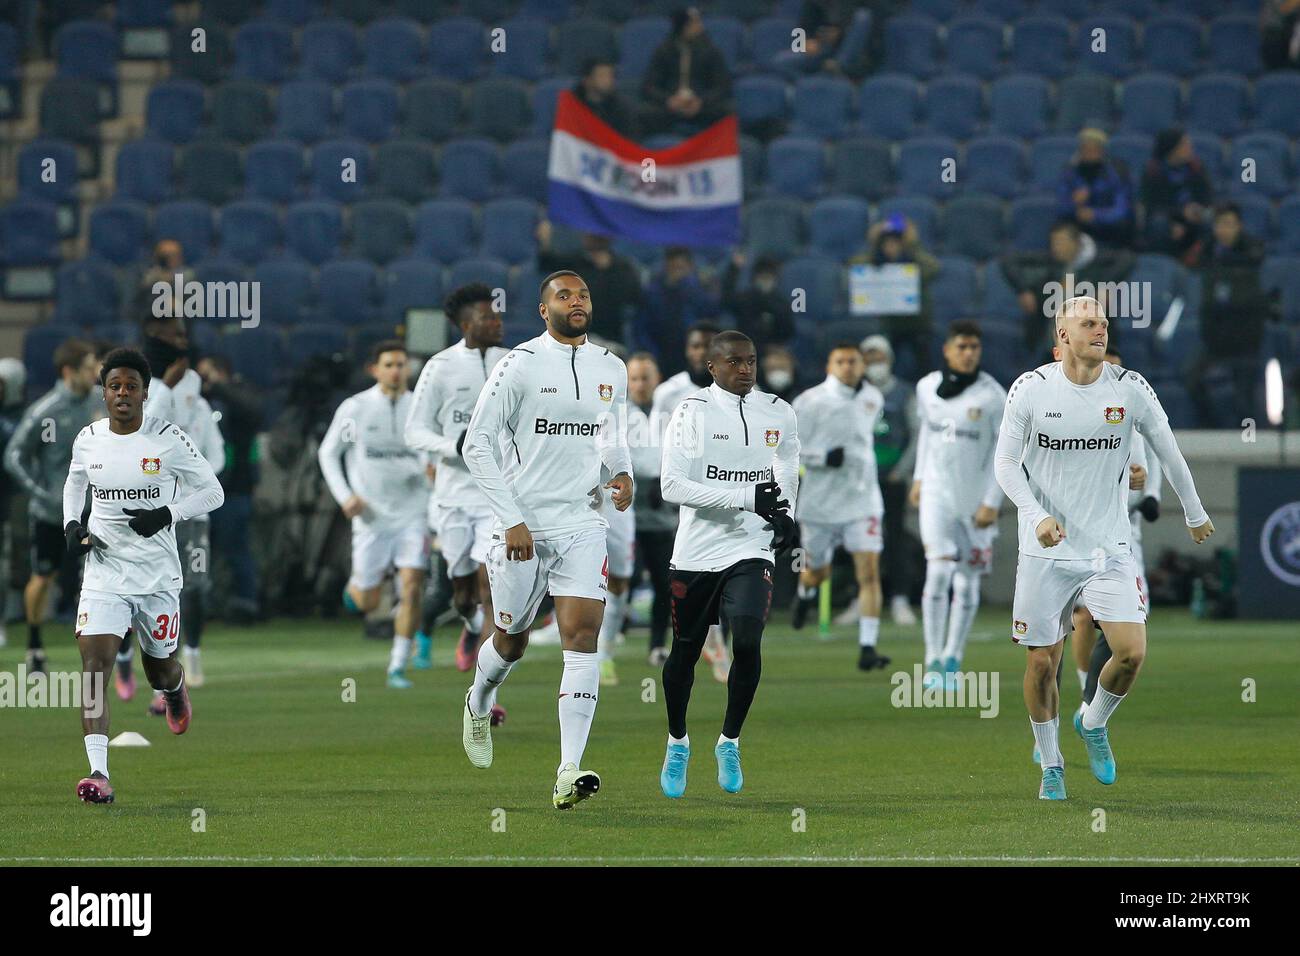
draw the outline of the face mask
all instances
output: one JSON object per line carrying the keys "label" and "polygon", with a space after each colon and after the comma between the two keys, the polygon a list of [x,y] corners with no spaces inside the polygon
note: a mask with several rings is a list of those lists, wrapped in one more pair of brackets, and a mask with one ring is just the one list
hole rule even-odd
{"label": "face mask", "polygon": [[767,376],[767,381],[769,386],[777,391],[783,390],[789,387],[793,382],[793,372],[783,369],[776,369]]}
{"label": "face mask", "polygon": [[143,352],[150,366],[152,375],[157,378],[161,378],[165,370],[174,362],[186,354],[163,340],[152,337],[146,337],[143,343]]}
{"label": "face mask", "polygon": [[866,365],[865,372],[866,379],[874,385],[880,385],[888,381],[891,376],[891,367],[888,363],[882,362],[874,362]]}

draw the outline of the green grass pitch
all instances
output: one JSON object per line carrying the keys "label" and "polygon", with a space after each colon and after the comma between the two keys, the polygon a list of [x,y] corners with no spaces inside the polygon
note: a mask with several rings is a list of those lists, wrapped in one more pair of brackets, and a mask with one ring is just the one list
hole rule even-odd
{"label": "green grass pitch", "polygon": [[[884,624],[880,649],[895,659],[888,671],[858,673],[853,629],[837,629],[829,641],[789,631],[782,611],[765,641],[763,682],[743,736],[745,791],[735,796],[718,789],[713,751],[725,695],[701,662],[690,715],[694,752],[686,798],[669,802],[657,788],[666,734],[659,675],[645,664],[642,631],[618,651],[620,686],[603,689],[585,763],[604,777],[601,794],[568,813],[549,804],[558,752],[558,648],[533,648],[501,692],[510,719],[495,735],[496,762],[489,771],[471,769],[460,746],[460,707],[469,678],[451,667],[451,631],[437,635],[434,671],[412,673],[415,688],[401,693],[383,686],[387,646],[361,640],[354,622],[291,621],[242,630],[214,627],[205,638],[206,686],[194,692],[195,719],[187,736],[174,739],[161,719],[145,716],[146,690],[125,706],[113,698],[113,734],[138,730],[153,746],[109,751],[116,805],[83,806],[73,791],[87,767],[75,710],[0,710],[0,862],[381,863],[869,863],[1300,863],[1300,772],[1295,741],[1300,688],[1295,624],[1193,621],[1185,612],[1156,608],[1145,671],[1110,725],[1120,779],[1109,789],[1094,782],[1068,716],[1080,697],[1072,667],[1064,677],[1062,735],[1070,800],[1061,804],[1041,803],[1021,685],[1024,653],[1006,640],[1007,610],[983,609],[967,654],[967,668],[1000,674],[999,716],[981,719],[976,710],[903,709],[891,706],[890,675],[919,661],[921,633]],[[53,668],[78,666],[72,639],[47,626]],[[22,627],[14,627],[0,669],[13,672],[22,659]],[[356,702],[342,700],[345,679],[356,679]],[[1255,681],[1256,702],[1242,701],[1247,678]]]}

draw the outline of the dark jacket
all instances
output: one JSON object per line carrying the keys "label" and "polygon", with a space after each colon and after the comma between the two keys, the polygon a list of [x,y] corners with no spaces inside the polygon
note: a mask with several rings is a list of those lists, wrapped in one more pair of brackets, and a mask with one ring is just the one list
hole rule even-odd
{"label": "dark jacket", "polygon": [[704,285],[697,275],[692,275],[670,287],[659,274],[647,286],[640,313],[632,338],[632,348],[649,350],[656,357],[664,379],[686,368],[685,347],[687,331],[696,321],[717,316],[720,305],[717,295]]}
{"label": "dark jacket", "polygon": [[[1189,202],[1208,207],[1212,199],[1211,185],[1199,160],[1195,159],[1183,165],[1171,165],[1161,160],[1153,159],[1148,162],[1143,174],[1140,191],[1141,201],[1147,217],[1147,231],[1154,249],[1168,252],[1181,257],[1193,256],[1203,237],[1202,224],[1187,224],[1183,215],[1183,209]],[[1168,235],[1170,223],[1182,223],[1190,226],[1181,241],[1176,242]]]}
{"label": "dark jacket", "polygon": [[252,495],[260,476],[260,466],[257,437],[263,422],[262,401],[248,383],[236,377],[229,383],[205,385],[203,394],[215,412],[220,414],[220,426],[225,445],[226,460],[224,469],[218,476],[222,486],[228,495]]}
{"label": "dark jacket", "polygon": [[703,100],[700,111],[690,122],[702,128],[731,111],[731,77],[724,56],[705,34],[691,41],[681,43],[672,37],[665,39],[653,53],[642,82],[641,93],[646,105],[651,111],[663,109],[667,100],[682,86],[681,66],[683,52],[689,53],[689,64],[685,84]]}
{"label": "dark jacket", "polygon": [[1211,242],[1203,260],[1201,329],[1207,355],[1224,357],[1254,356],[1259,349],[1265,323],[1272,317],[1273,305],[1270,296],[1260,287],[1259,272],[1264,256],[1263,243],[1242,233],[1234,246],[1225,248]]}
{"label": "dark jacket", "polygon": [[598,102],[588,99],[583,84],[579,81],[572,89],[573,95],[605,123],[626,138],[635,140],[637,136],[637,126],[634,108],[623,95],[615,91]]}
{"label": "dark jacket", "polygon": [[722,284],[722,307],[732,315],[736,322],[736,327],[751,338],[760,354],[768,344],[785,344],[794,336],[794,325],[790,300],[777,286],[768,292],[763,292],[752,285],[742,291],[737,288],[739,272],[734,263],[729,263],[724,273]]}
{"label": "dark jacket", "polygon": [[[1131,184],[1124,164],[1114,160],[1106,160],[1095,170],[1088,170],[1075,163],[1067,166],[1058,187],[1058,210],[1061,217],[1076,222],[1080,228],[1102,242],[1114,245],[1125,245],[1132,241],[1135,224],[1135,207]],[[1073,193],[1082,186],[1090,190],[1087,205],[1094,213],[1093,222],[1087,223],[1076,220]]]}

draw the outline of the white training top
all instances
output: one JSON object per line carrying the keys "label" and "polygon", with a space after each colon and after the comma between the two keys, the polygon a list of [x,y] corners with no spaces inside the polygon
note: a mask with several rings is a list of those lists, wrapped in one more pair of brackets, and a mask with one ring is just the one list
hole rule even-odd
{"label": "white training top", "polygon": [[[800,429],[800,459],[805,469],[797,515],[800,521],[840,524],[883,513],[883,501],[878,481],[874,444],[875,427],[883,412],[884,400],[879,390],[864,379],[855,390],[832,376],[794,398],[793,406]],[[826,453],[837,447],[844,448],[844,462],[837,468],[826,467]]]}
{"label": "white training top", "polygon": [[681,522],[673,545],[672,568],[690,571],[718,571],[750,558],[773,561],[771,530],[765,530],[766,521],[754,512],[755,484],[774,479],[793,510],[798,506],[800,445],[794,409],[778,397],[754,390],[742,398],[714,384],[689,396],[679,404],[670,421],[661,464],[661,489],[664,500],[681,506]]}
{"label": "white training top", "polygon": [[1141,435],[1134,434],[1134,438],[1132,463],[1140,465],[1146,469],[1147,476],[1144,488],[1136,491],[1130,490],[1128,494],[1128,501],[1131,535],[1131,541],[1141,542],[1145,520],[1137,508],[1146,497],[1154,497],[1158,503],[1162,497],[1163,472],[1158,458],[1150,452],[1148,445]]}
{"label": "white training top", "polygon": [[409,447],[432,454],[436,470],[433,493],[436,504],[441,507],[486,511],[489,506],[486,498],[471,475],[456,447],[460,435],[467,430],[477,399],[492,369],[508,350],[495,346],[482,350],[468,348],[463,339],[428,359],[420,374],[413,395],[410,414],[405,424],[405,440]]}
{"label": "white training top", "polygon": [[652,398],[652,415],[658,412],[658,419],[662,428],[666,429],[673,413],[684,398],[700,390],[701,386],[693,382],[688,371],[683,370],[663,381],[655,388]]}
{"label": "white training top", "polygon": [[623,361],[607,349],[585,340],[575,347],[560,342],[547,331],[511,350],[494,368],[475,405],[463,449],[464,460],[494,512],[498,531],[524,523],[536,541],[607,525],[597,510],[606,491],[601,480],[602,463],[610,475],[633,474],[625,436],[627,373]]}
{"label": "white training top", "polygon": [[339,406],[318,451],[319,464],[331,494],[341,507],[354,494],[364,500],[367,506],[354,521],[354,526],[391,528],[425,521],[429,491],[422,456],[407,446],[403,434],[412,403],[411,393],[405,390],[395,399],[389,398],[377,384],[344,400]]}
{"label": "white training top", "polygon": [[151,378],[144,406],[144,414],[175,424],[187,434],[212,467],[215,473],[220,474],[225,464],[224,441],[211,406],[201,395],[202,379],[194,369],[188,369],[173,389],[159,378]]}
{"label": "white training top", "polygon": [[922,378],[916,387],[919,436],[913,480],[921,482],[921,492],[928,500],[958,516],[971,517],[981,505],[998,508],[1004,494],[994,473],[993,460],[1007,393],[987,372],[980,372],[975,381],[958,395],[945,399],[938,396],[937,391],[943,380],[943,371],[935,371]]}
{"label": "white training top", "polygon": [[[1140,374],[1104,362],[1098,379],[1085,387],[1068,381],[1060,363],[1052,363],[1021,375],[1010,389],[997,445],[995,467],[999,483],[1019,509],[1019,553],[1058,560],[1094,560],[1099,557],[1130,553],[1128,506],[1129,465],[1135,429],[1146,438],[1182,503],[1188,527],[1196,527],[1208,520],[1190,473],[1154,391]],[[1065,531],[1066,538],[1050,550],[1037,543],[1036,527],[1047,516],[1055,517]]]}
{"label": "white training top", "polygon": [[[210,464],[180,427],[146,414],[138,431],[122,435],[111,432],[108,420],[100,420],[82,429],[74,442],[72,459],[63,492],[63,524],[81,520],[87,486],[91,489],[91,510],[87,529],[104,543],[105,548],[92,548],[86,558],[82,588],[120,594],[148,594],[182,588],[182,570],[176,546],[175,523],[209,513],[223,505],[224,492]],[[173,523],[147,539],[131,529],[125,509],[165,507],[172,512]]]}

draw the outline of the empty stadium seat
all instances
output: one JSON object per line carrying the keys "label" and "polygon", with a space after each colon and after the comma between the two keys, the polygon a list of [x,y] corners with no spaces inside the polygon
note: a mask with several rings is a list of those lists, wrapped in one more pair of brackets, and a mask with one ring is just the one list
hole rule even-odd
{"label": "empty stadium seat", "polygon": [[889,144],[883,140],[870,138],[855,138],[841,141],[833,149],[831,183],[830,188],[833,193],[855,195],[875,201],[892,192],[894,187],[893,163]]}
{"label": "empty stadium seat", "polygon": [[425,79],[409,85],[406,90],[403,106],[403,132],[405,136],[440,142],[449,138],[458,131],[462,112],[462,101],[461,88],[451,81],[440,79]]}
{"label": "empty stadium seat", "polygon": [[[206,84],[215,84],[227,75],[233,58],[232,43],[228,28],[214,19],[201,18],[196,21],[175,24],[171,32],[169,51],[172,77],[191,80]],[[196,49],[195,30],[202,30],[204,40],[203,49]]]}
{"label": "empty stadium seat", "polygon": [[1039,76],[1024,73],[1005,76],[995,81],[990,87],[989,100],[989,124],[991,129],[1001,133],[1028,139],[1042,135],[1047,129],[1050,98],[1048,82]]}
{"label": "empty stadium seat", "polygon": [[817,323],[832,321],[843,317],[847,310],[847,291],[844,285],[844,268],[840,262],[824,256],[799,256],[782,265],[778,286],[789,300],[794,290],[804,290],[805,313],[810,320]]}
{"label": "empty stadium seat", "polygon": [[[481,72],[485,46],[485,32],[483,23],[476,19],[465,17],[453,17],[438,20],[433,23],[429,32],[430,64],[436,75],[459,81],[471,80]],[[507,34],[507,46],[511,40]]]}
{"label": "empty stadium seat", "polygon": [[948,69],[986,79],[991,79],[999,74],[1003,68],[1004,35],[1002,25],[988,16],[970,15],[954,19],[947,26],[945,49]]}
{"label": "empty stadium seat", "polygon": [[381,309],[381,318],[391,322],[404,322],[407,310],[415,308],[438,308],[442,306],[444,293],[440,266],[421,258],[412,257],[391,263],[386,269],[381,283],[383,298]]}
{"label": "empty stadium seat", "polygon": [[1148,69],[1167,72],[1186,77],[1198,69],[1201,52],[1201,24],[1194,17],[1178,14],[1169,14],[1154,17],[1146,22],[1144,29],[1144,52]]}
{"label": "empty stadium seat", "polygon": [[202,259],[208,255],[214,236],[214,214],[210,203],[195,199],[184,199],[163,204],[154,211],[154,240],[172,239],[181,243],[185,260],[192,263]]}
{"label": "empty stadium seat", "polygon": [[[955,165],[959,158],[959,149],[956,141],[944,136],[918,136],[903,142],[899,148],[898,161],[898,178],[900,190],[905,194],[938,198],[953,195],[961,186],[960,167]],[[952,168],[956,179],[945,181],[947,169]]]}
{"label": "empty stadium seat", "polygon": [[545,75],[550,57],[550,25],[545,20],[535,17],[517,16],[502,23],[505,39],[505,48],[493,53],[489,58],[493,71],[499,75],[510,76],[533,83]]}
{"label": "empty stadium seat", "polygon": [[821,142],[811,138],[788,136],[773,140],[768,146],[765,165],[767,189],[770,194],[811,199],[821,194],[825,175],[825,152]]}
{"label": "empty stadium seat", "polygon": [[946,255],[939,258],[939,270],[930,284],[929,292],[936,327],[943,330],[954,320],[977,315],[979,307],[977,269],[975,262],[962,255]]}
{"label": "empty stadium seat", "polygon": [[526,198],[545,204],[548,200],[548,178],[549,144],[545,139],[517,140],[504,148],[501,157],[502,187],[505,195]]}
{"label": "empty stadium seat", "polygon": [[341,18],[314,20],[303,28],[300,38],[301,75],[305,78],[322,80],[339,85],[349,79],[360,63],[360,45],[354,27]]}
{"label": "empty stadium seat", "polygon": [[452,267],[448,279],[448,287],[453,289],[474,282],[481,282],[493,289],[507,289],[509,270],[507,264],[500,260],[488,257],[470,257],[458,260]]}
{"label": "empty stadium seat", "polygon": [[434,187],[434,167],[432,146],[420,140],[392,140],[378,146],[375,155],[375,174],[378,193],[414,204],[430,197]]}
{"label": "empty stadium seat", "polygon": [[855,196],[834,196],[820,200],[813,205],[809,214],[810,247],[813,252],[839,260],[846,260],[865,245],[867,229],[870,221],[870,207],[866,200]]}
{"label": "empty stadium seat", "polygon": [[614,30],[608,21],[589,17],[579,17],[567,21],[563,26],[563,42],[558,45],[557,57],[559,70],[563,73],[575,76],[580,74],[582,66],[592,57],[618,62],[618,44]]}
{"label": "empty stadium seat", "polygon": [[312,269],[307,263],[293,258],[281,258],[258,263],[253,270],[252,279],[259,283],[261,316],[264,322],[275,327],[295,325],[304,320],[314,296]]}
{"label": "empty stadium seat", "polygon": [[962,139],[970,138],[983,123],[983,96],[980,84],[975,77],[957,74],[944,74],[928,83],[925,94],[925,111],[926,125],[932,133]]}
{"label": "empty stadium seat", "polygon": [[553,128],[557,102],[560,92],[573,86],[573,78],[560,76],[544,79],[534,85],[532,98],[533,118],[533,135],[550,137]]}
{"label": "empty stadium seat", "polygon": [[395,200],[383,199],[360,202],[354,205],[351,210],[352,251],[355,255],[383,265],[404,254],[411,237],[410,217],[405,204]]}
{"label": "empty stadium seat", "polygon": [[733,73],[737,72],[745,54],[745,28],[739,20],[732,16],[711,16],[705,15],[704,20],[705,30],[710,39],[722,54],[727,66]]}
{"label": "empty stadium seat", "polygon": [[496,258],[513,265],[536,259],[536,245],[535,234],[540,215],[537,204],[527,199],[510,198],[495,200],[485,203],[482,209],[482,255]]}
{"label": "empty stadium seat", "polygon": [[849,122],[852,107],[853,87],[849,81],[841,77],[815,76],[800,79],[795,83],[792,112],[793,118],[792,135],[825,139],[837,139],[842,136]]}
{"label": "empty stadium seat", "polygon": [[[1270,197],[1280,197],[1292,191],[1290,145],[1286,138],[1277,133],[1259,132],[1240,136],[1231,143],[1229,167],[1233,174],[1228,177],[1229,192],[1249,193],[1257,190]],[[1241,181],[1246,160],[1254,160],[1255,181],[1251,183]]]}
{"label": "empty stadium seat", "polygon": [[499,175],[499,157],[497,145],[485,139],[466,138],[453,140],[443,147],[439,161],[440,183],[439,195],[449,198],[462,198],[481,203],[494,196]]}
{"label": "empty stadium seat", "polygon": [[769,16],[760,18],[750,26],[750,43],[753,61],[756,67],[760,69],[771,67],[776,56],[791,52],[792,32],[798,24],[789,16]]}
{"label": "empty stadium seat", "polygon": [[44,84],[40,98],[40,130],[44,136],[86,145],[98,144],[100,135],[100,94],[94,81],[76,77],[56,76]]}
{"label": "empty stadium seat", "polygon": [[282,230],[276,209],[271,203],[261,200],[243,200],[228,204],[221,210],[220,221],[221,253],[246,264],[254,264],[269,256],[282,242]]}
{"label": "empty stadium seat", "polygon": [[270,389],[283,378],[284,361],[281,352],[281,341],[279,337],[262,330],[246,329],[236,326],[226,329],[220,340],[220,350],[229,357],[232,366],[239,376],[261,389]]}
{"label": "empty stadium seat", "polygon": [[1014,250],[1039,252],[1047,250],[1050,229],[1059,216],[1055,197],[1046,193],[1019,197],[1012,201],[1009,212],[1009,239]]}
{"label": "empty stadium seat", "polygon": [[1214,18],[1209,25],[1209,36],[1213,39],[1209,44],[1209,67],[1213,70],[1254,76],[1261,71],[1259,19],[1257,15],[1226,14]]}
{"label": "empty stadium seat", "polygon": [[120,306],[117,279],[112,265],[96,257],[64,261],[57,271],[55,321],[88,326],[101,326],[117,321]]}
{"label": "empty stadium seat", "polygon": [[787,118],[788,106],[788,86],[783,80],[773,76],[753,75],[739,78],[734,85],[734,96],[737,115],[742,128],[756,136],[769,137],[780,131]]}
{"label": "empty stadium seat", "polygon": [[310,164],[310,171],[313,193],[318,196],[348,202],[364,198],[368,193],[370,178],[370,155],[365,143],[355,140],[340,140],[322,142],[313,149]]}
{"label": "empty stadium seat", "polygon": [[109,24],[95,20],[77,20],[60,27],[54,37],[54,49],[59,75],[84,79],[111,86],[116,97],[117,63],[120,56],[120,42],[118,32]]}
{"label": "empty stadium seat", "polygon": [[906,14],[893,17],[885,21],[885,66],[887,70],[907,73],[914,76],[927,78],[936,72],[939,50],[938,23],[930,17]]}
{"label": "empty stadium seat", "polygon": [[618,71],[620,75],[639,78],[643,76],[648,66],[652,55],[661,42],[668,37],[671,27],[669,19],[664,15],[635,17],[623,23],[619,36],[620,57],[618,63]]}
{"label": "empty stadium seat", "polygon": [[1127,168],[1130,179],[1135,186],[1139,183],[1146,164],[1153,154],[1153,137],[1145,134],[1127,133],[1112,137],[1108,145],[1108,152],[1111,158],[1122,162]]}
{"label": "empty stadium seat", "polygon": [[1094,126],[1109,130],[1114,106],[1114,80],[1107,76],[1081,73],[1064,77],[1058,84],[1058,102],[1056,127],[1059,132],[1076,131],[1087,126]]}
{"label": "empty stadium seat", "polygon": [[897,74],[886,74],[872,77],[863,83],[859,98],[863,128],[867,134],[895,140],[902,139],[912,134],[916,122],[920,91],[919,85],[913,77]]}
{"label": "empty stadium seat", "polygon": [[1125,77],[1134,71],[1138,56],[1137,30],[1133,20],[1130,16],[1103,15],[1086,17],[1079,22],[1075,40],[1076,66],[1077,70],[1095,72],[1114,77]]}
{"label": "empty stadium seat", "polygon": [[1064,74],[1071,65],[1068,61],[1069,41],[1069,24],[1064,18],[1057,16],[1029,16],[1021,19],[1014,25],[1011,44],[1010,62],[1012,70],[1050,77],[1058,77]]}
{"label": "empty stadium seat", "polygon": [[804,242],[803,207],[799,201],[786,197],[773,197],[754,200],[746,204],[742,211],[742,222],[744,233],[744,245],[753,258],[767,253],[785,259],[795,255]]}
{"label": "empty stadium seat", "polygon": [[310,144],[332,135],[334,127],[334,90],[328,83],[314,79],[291,81],[280,87],[276,102],[276,135]]}
{"label": "empty stadium seat", "polygon": [[373,143],[390,138],[395,130],[398,116],[398,92],[394,84],[388,80],[379,78],[370,78],[351,82],[343,88],[340,98],[340,112],[343,135]]}
{"label": "empty stadium seat", "polygon": [[1300,75],[1293,72],[1274,72],[1259,78],[1255,83],[1256,126],[1292,137],[1300,136]]}
{"label": "empty stadium seat", "polygon": [[967,189],[991,193],[1009,199],[1023,194],[1026,163],[1025,150],[1018,140],[1003,136],[987,136],[974,139],[967,144],[964,171],[959,178]]}
{"label": "empty stadium seat", "polygon": [[291,202],[299,197],[303,166],[303,150],[297,143],[289,140],[263,140],[248,148],[245,159],[245,173],[246,193],[249,197],[275,202]]}
{"label": "empty stadium seat", "polygon": [[259,83],[251,80],[232,80],[221,84],[214,89],[211,102],[212,129],[217,137],[243,144],[248,144],[263,136],[270,125],[271,111],[267,89]]}
{"label": "empty stadium seat", "polygon": [[182,151],[179,162],[179,188],[181,193],[219,205],[234,198],[242,192],[243,186],[242,166],[238,150],[230,144],[217,141],[200,140],[190,144]]}
{"label": "empty stadium seat", "polygon": [[521,81],[507,77],[493,77],[473,83],[469,96],[468,115],[470,130],[474,135],[505,142],[514,139],[527,128],[532,118],[527,87]]}
{"label": "empty stadium seat", "polygon": [[348,350],[348,342],[346,329],[330,324],[315,322],[300,324],[289,330],[288,334],[294,346],[289,350],[288,357],[298,366],[314,356],[323,355],[346,354]]}
{"label": "empty stadium seat", "polygon": [[[76,151],[70,144],[48,139],[38,139],[27,144],[18,152],[18,193],[21,197],[41,200],[60,205],[75,205],[78,200],[78,175]],[[170,185],[170,164],[168,163],[164,188]],[[68,231],[61,225],[60,235],[69,235]]]}
{"label": "empty stadium seat", "polygon": [[279,83],[285,81],[291,73],[294,63],[294,46],[292,31],[284,24],[269,20],[252,20],[241,25],[234,34],[235,75],[265,83]]}
{"label": "empty stadium seat", "polygon": [[116,265],[124,265],[136,262],[144,255],[150,234],[147,207],[138,202],[114,200],[97,206],[91,210],[88,229],[88,245],[90,253]]}
{"label": "empty stadium seat", "polygon": [[1173,75],[1157,73],[1144,73],[1130,78],[1122,87],[1120,128],[1127,131],[1153,134],[1178,123],[1181,107],[1181,93],[1178,81]]}
{"label": "empty stadium seat", "polygon": [[356,326],[372,322],[376,315],[377,271],[373,263],[360,259],[347,258],[332,260],[321,266],[318,275],[318,288],[321,320],[344,326]]}
{"label": "empty stadium seat", "polygon": [[450,263],[465,255],[467,251],[477,247],[477,240],[474,209],[472,204],[462,199],[450,198],[441,200],[431,200],[420,205],[416,212],[413,254],[432,258],[443,263]]}
{"label": "empty stadium seat", "polygon": [[[1281,201],[1278,211],[1278,218],[1281,225],[1279,239],[1280,251],[1290,254],[1300,254],[1300,196],[1291,195]],[[1256,235],[1265,235],[1263,232]]]}
{"label": "empty stadium seat", "polygon": [[1004,240],[1003,203],[994,195],[968,194],[949,201],[943,211],[944,248],[948,253],[966,256],[973,259],[982,260],[991,258],[999,253]]}
{"label": "empty stadium seat", "polygon": [[1238,75],[1220,73],[1196,76],[1189,84],[1186,123],[1190,128],[1223,136],[1232,136],[1244,128],[1249,108],[1249,87],[1247,81]]}
{"label": "empty stadium seat", "polygon": [[292,251],[307,261],[317,265],[338,256],[343,234],[342,209],[337,201],[325,199],[298,202],[290,206],[286,214],[286,243]]}
{"label": "empty stadium seat", "polygon": [[1076,137],[1068,135],[1055,135],[1039,138],[1032,143],[1030,154],[1030,178],[1033,188],[1044,190],[1054,190],[1060,182],[1065,167],[1074,153],[1077,145]]}
{"label": "empty stadium seat", "polygon": [[115,177],[115,196],[119,198],[137,200],[149,203],[158,203],[170,198],[172,190],[173,168],[173,158],[170,144],[157,140],[145,139],[124,143],[116,156]]}
{"label": "empty stadium seat", "polygon": [[[370,23],[363,33],[362,46],[365,71],[368,75],[386,78],[395,82],[407,82],[429,73],[419,25],[411,19],[402,17],[391,17]],[[454,64],[467,55],[466,51],[438,48],[435,52],[435,60],[439,55],[447,57],[449,64]]]}
{"label": "empty stadium seat", "polygon": [[10,266],[30,266],[51,264],[59,259],[57,212],[55,205],[38,199],[18,198],[0,208],[0,260]]}

